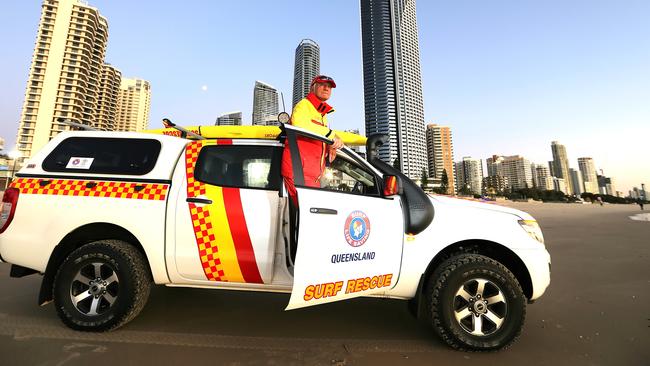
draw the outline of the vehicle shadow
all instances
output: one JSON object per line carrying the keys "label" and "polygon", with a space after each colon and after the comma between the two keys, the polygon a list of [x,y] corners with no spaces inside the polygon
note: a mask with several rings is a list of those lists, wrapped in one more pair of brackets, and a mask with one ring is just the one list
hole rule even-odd
{"label": "vehicle shadow", "polygon": [[420,340],[431,341],[432,346],[445,346],[434,336],[432,328],[417,321],[408,311],[406,302],[401,300],[366,298],[362,298],[290,311],[283,311],[289,299],[289,294],[263,293],[223,290],[212,290],[156,286],[153,289],[147,305],[141,314],[127,327],[132,330],[142,330],[167,332],[213,334],[232,336],[331,339]]}

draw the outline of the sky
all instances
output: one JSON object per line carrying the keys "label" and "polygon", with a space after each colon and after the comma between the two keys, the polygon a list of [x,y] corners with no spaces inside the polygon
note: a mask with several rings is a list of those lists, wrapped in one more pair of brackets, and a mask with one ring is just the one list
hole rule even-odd
{"label": "sky", "polygon": [[[551,140],[565,144],[572,168],[578,170],[577,157],[592,157],[598,169],[615,179],[616,190],[625,192],[643,182],[650,185],[650,1],[640,0],[547,0],[543,1],[419,0],[417,7],[425,118],[425,123],[436,123],[452,127],[455,161],[467,156],[484,160],[492,155],[520,155],[540,165],[552,160]],[[163,117],[184,125],[213,125],[218,115],[241,109],[245,124],[251,123],[254,80],[264,81],[284,93],[285,103],[290,110],[295,49],[302,38],[314,39],[321,47],[321,73],[332,76],[338,84],[330,101],[337,111],[328,119],[334,129],[364,128],[360,13],[358,0],[332,0],[311,6],[302,1],[221,1],[197,0],[190,2],[140,0],[89,0],[110,22],[106,61],[121,70],[124,77],[141,77],[152,84],[150,128],[159,128]],[[3,47],[0,65],[0,135],[5,139],[5,150],[13,149],[40,15],[41,1],[5,1],[0,16],[0,43]]]}

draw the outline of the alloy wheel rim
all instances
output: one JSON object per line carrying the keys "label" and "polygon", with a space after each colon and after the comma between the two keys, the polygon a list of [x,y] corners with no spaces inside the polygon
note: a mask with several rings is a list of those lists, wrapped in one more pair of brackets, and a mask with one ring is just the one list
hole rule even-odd
{"label": "alloy wheel rim", "polygon": [[504,323],[508,310],[507,302],[502,290],[492,281],[482,278],[475,278],[467,281],[460,286],[456,292],[453,301],[453,308],[454,318],[459,326],[466,332],[475,336],[487,336],[492,334],[501,328]]}
{"label": "alloy wheel rim", "polygon": [[103,314],[112,307],[117,299],[119,290],[119,279],[115,270],[111,265],[101,262],[92,262],[81,267],[72,280],[70,286],[70,298],[74,307],[81,313],[87,316],[97,316]]}

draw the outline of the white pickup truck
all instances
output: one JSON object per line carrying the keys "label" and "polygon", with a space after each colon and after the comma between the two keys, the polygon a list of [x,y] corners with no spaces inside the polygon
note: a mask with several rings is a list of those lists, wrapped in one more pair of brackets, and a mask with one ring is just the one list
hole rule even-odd
{"label": "white pickup truck", "polygon": [[101,331],[116,329],[133,319],[145,306],[152,284],[216,289],[291,293],[287,310],[364,296],[406,299],[414,315],[429,323],[440,338],[456,349],[493,350],[510,345],[522,331],[527,303],[541,297],[550,282],[550,260],[539,225],[529,214],[514,209],[442,196],[428,196],[406,177],[377,157],[385,137],[368,137],[366,160],[346,146],[328,168],[319,189],[302,186],[302,172],[293,163],[299,208],[289,205],[279,169],[285,143],[295,163],[300,157],[295,142],[298,136],[332,142],[290,125],[278,127],[229,127],[229,134],[215,134],[210,139],[193,139],[159,134],[81,131],[61,133],[25,164],[3,197],[0,225],[0,261],[11,263],[12,278],[36,273],[43,275],[38,304],[53,302],[63,323],[76,330]]}

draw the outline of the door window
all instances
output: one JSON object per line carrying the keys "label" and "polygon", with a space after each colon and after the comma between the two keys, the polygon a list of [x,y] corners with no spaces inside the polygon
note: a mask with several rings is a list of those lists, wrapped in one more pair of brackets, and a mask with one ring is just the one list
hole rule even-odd
{"label": "door window", "polygon": [[194,176],[198,181],[208,184],[218,186],[272,190],[279,190],[281,186],[281,180],[279,167],[281,154],[280,148],[272,146],[232,145],[215,145],[204,147],[201,151],[195,169]]}
{"label": "door window", "polygon": [[336,191],[355,194],[370,195],[374,195],[378,196],[379,192],[376,179],[374,175],[348,157],[340,153],[334,161],[326,169],[321,181],[321,186],[323,189]]}

